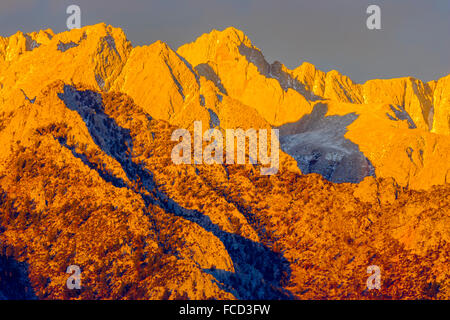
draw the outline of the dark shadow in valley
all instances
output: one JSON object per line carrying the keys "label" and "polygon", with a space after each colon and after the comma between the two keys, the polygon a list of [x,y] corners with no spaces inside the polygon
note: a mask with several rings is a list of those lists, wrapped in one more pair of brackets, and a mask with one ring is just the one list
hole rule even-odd
{"label": "dark shadow in valley", "polygon": [[[73,86],[65,85],[63,93],[58,93],[59,97],[69,109],[77,111],[84,121],[94,141],[104,152],[118,161],[129,179],[136,186],[125,186],[140,194],[146,203],[157,205],[172,214],[195,223],[213,234],[221,240],[233,262],[235,273],[209,269],[204,271],[214,276],[221,288],[233,294],[240,299],[292,299],[292,294],[281,287],[289,280],[291,272],[289,263],[282,254],[276,253],[266,246],[236,234],[224,231],[207,216],[196,210],[190,210],[183,207],[169,197],[157,187],[150,172],[141,164],[133,161],[133,142],[129,130],[119,126],[114,119],[105,114],[101,94],[91,91],[77,91]],[[90,165],[91,168],[102,174],[96,166]],[[107,178],[112,181],[112,176]],[[120,181],[119,186],[124,182]],[[74,154],[78,157],[82,156]]]}
{"label": "dark shadow in valley", "polygon": [[28,265],[24,262],[19,262],[11,256],[6,255],[0,251],[0,300],[33,300],[37,299],[34,291],[31,285],[28,274]]}
{"label": "dark shadow in valley", "polygon": [[333,182],[340,183],[346,182],[357,183],[361,182],[366,176],[375,176],[375,170],[372,164],[360,150],[358,145],[346,138],[347,127],[357,119],[358,115],[354,113],[339,115],[326,116],[329,107],[324,103],[317,103],[314,107],[311,113],[304,116],[296,122],[287,124],[279,127],[280,133],[280,144],[282,150],[293,157],[296,161],[303,174],[314,173],[320,174],[326,179]]}
{"label": "dark shadow in valley", "polygon": [[111,183],[118,188],[126,187],[126,183],[122,179],[115,176],[103,168],[97,163],[91,162],[85,154],[77,152],[75,147],[67,145],[67,139],[58,136],[57,140],[61,146],[66,148],[71,151],[74,156],[79,159],[87,166],[91,169],[96,171],[100,176],[104,180]]}

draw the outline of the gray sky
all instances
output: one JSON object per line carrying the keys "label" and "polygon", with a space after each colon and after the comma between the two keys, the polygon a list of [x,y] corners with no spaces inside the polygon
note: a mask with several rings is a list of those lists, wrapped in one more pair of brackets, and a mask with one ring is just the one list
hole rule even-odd
{"label": "gray sky", "polygon": [[[239,0],[83,0],[0,0],[0,35],[8,36],[19,30],[27,32],[48,28],[60,33],[66,29],[66,7],[70,4],[80,5],[82,12],[82,26],[102,22],[123,28],[134,45],[150,44],[157,40],[165,41],[174,49],[213,29],[221,29],[230,26],[243,30],[263,53],[269,62],[280,61],[290,68],[295,68],[304,61],[311,62],[324,71],[335,69],[349,76],[356,82],[363,82],[369,79],[413,76],[426,81],[439,78],[450,73],[450,0]],[[366,25],[366,9],[371,3],[381,6],[382,30],[367,30]]]}

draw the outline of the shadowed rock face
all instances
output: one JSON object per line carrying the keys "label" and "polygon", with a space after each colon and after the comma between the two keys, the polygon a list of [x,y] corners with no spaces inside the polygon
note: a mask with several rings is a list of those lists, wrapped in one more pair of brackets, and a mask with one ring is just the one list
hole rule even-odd
{"label": "shadowed rock face", "polygon": [[287,124],[279,127],[280,133],[280,141],[282,150],[292,156],[297,162],[303,174],[314,173],[320,174],[329,181],[340,183],[345,182],[357,183],[361,181],[367,176],[375,176],[374,168],[370,162],[359,149],[358,145],[347,139],[344,136],[347,131],[347,127],[357,119],[358,115],[352,113],[341,116],[336,115],[330,116],[326,116],[328,109],[326,104],[319,103],[315,105],[313,111],[296,122]]}
{"label": "shadowed rock face", "polygon": [[[316,103],[326,103],[328,107],[328,116],[316,123],[314,128],[298,131],[283,139],[284,143],[283,149],[297,160],[298,166],[304,173],[318,172],[331,181],[342,182],[358,182],[366,176],[393,178],[401,185],[416,189],[426,189],[449,181],[450,162],[446,161],[446,150],[450,150],[450,140],[448,136],[448,76],[429,84],[410,77],[394,79],[374,79],[362,84],[355,83],[349,78],[335,70],[324,72],[304,61],[297,69],[291,70],[279,62],[268,63],[260,49],[255,47],[244,33],[232,27],[221,31],[213,31],[200,37],[196,41],[179,47],[177,53],[191,63],[201,76],[222,89],[215,89],[242,103],[250,109],[257,111],[260,116],[272,126],[281,127],[298,121],[312,112]],[[406,155],[409,148],[416,150],[417,156]],[[236,118],[246,115],[245,111],[237,114]],[[225,119],[216,111],[221,121]],[[245,122],[254,122],[247,118]],[[214,96],[204,93],[206,97]],[[222,106],[217,104],[219,111]]]}

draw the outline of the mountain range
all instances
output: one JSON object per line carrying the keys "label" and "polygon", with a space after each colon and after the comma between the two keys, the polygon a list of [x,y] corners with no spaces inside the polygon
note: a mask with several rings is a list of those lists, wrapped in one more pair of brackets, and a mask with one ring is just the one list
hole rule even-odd
{"label": "mountain range", "polygon": [[[450,295],[449,259],[450,245],[450,75],[428,83],[414,78],[378,79],[359,84],[337,71],[323,72],[306,61],[292,71],[277,60],[271,64],[243,32],[232,27],[208,33],[174,50],[160,40],[150,45],[134,47],[120,28],[99,24],[56,34],[49,29],[26,34],[19,32],[0,41],[0,298],[79,299],[448,299]],[[275,176],[261,176],[258,164],[175,165],[171,160],[172,132],[179,127],[192,131],[194,121],[202,121],[204,128],[278,129],[280,134],[280,170]],[[68,265],[79,265],[82,271],[82,289],[70,290],[66,287]],[[382,271],[382,289],[367,290],[367,266],[378,265]]]}

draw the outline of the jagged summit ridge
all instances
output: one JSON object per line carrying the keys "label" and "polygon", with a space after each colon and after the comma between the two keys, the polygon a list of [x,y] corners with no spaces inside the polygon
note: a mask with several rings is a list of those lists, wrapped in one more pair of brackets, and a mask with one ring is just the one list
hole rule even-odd
{"label": "jagged summit ridge", "polygon": [[[365,162],[374,165],[374,176],[393,177],[403,185],[426,187],[447,182],[449,168],[441,151],[436,155],[434,150],[446,150],[448,138],[441,137],[450,133],[449,89],[448,76],[429,84],[410,77],[385,80],[370,80],[363,84],[354,83],[351,79],[335,70],[324,72],[304,61],[297,69],[290,70],[280,62],[269,63],[261,52],[243,32],[232,27],[220,31],[214,30],[201,36],[193,42],[182,46],[175,51],[162,41],[133,48],[121,29],[101,24],[55,34],[50,30],[24,34],[19,32],[8,38],[0,38],[0,99],[4,114],[12,113],[22,104],[33,103],[41,90],[54,81],[60,80],[68,84],[82,83],[102,91],[115,91],[126,93],[151,116],[181,127],[191,128],[194,121],[199,120],[205,123],[220,123],[221,127],[263,127],[293,124],[311,117],[322,104],[326,104],[325,123],[329,116],[357,115],[353,122],[339,129],[346,145],[355,145],[362,154],[355,171],[362,173],[351,178],[349,174],[337,181],[360,181],[372,170],[367,170]],[[306,172],[316,172],[328,177],[337,177],[335,170],[349,161],[345,153],[337,155],[315,131],[321,124],[311,124],[292,136],[283,138],[290,145],[282,145]],[[434,161],[444,162],[442,168],[435,173],[424,174],[437,170],[432,168]],[[372,136],[383,137],[381,141],[372,140],[367,132]],[[394,154],[399,161],[392,161],[389,154]],[[317,156],[322,166],[314,165]],[[307,137],[315,137],[311,142],[303,139]],[[433,137],[429,132],[439,134]]]}
{"label": "jagged summit ridge", "polygon": [[[9,44],[4,50],[5,57],[16,56],[11,60],[6,59],[0,63],[3,67],[0,76],[0,94],[2,101],[9,101],[5,105],[12,108],[21,104],[24,98],[23,91],[30,98],[35,97],[47,85],[56,80],[61,80],[67,83],[83,83],[94,86],[102,90],[108,90],[120,72],[132,48],[130,43],[121,29],[101,24],[55,34],[50,31],[44,33],[49,37],[39,36],[42,32],[37,34],[27,35],[16,34],[12,37],[21,39],[16,46]],[[36,44],[33,50],[25,50],[24,44],[29,36]]]}

